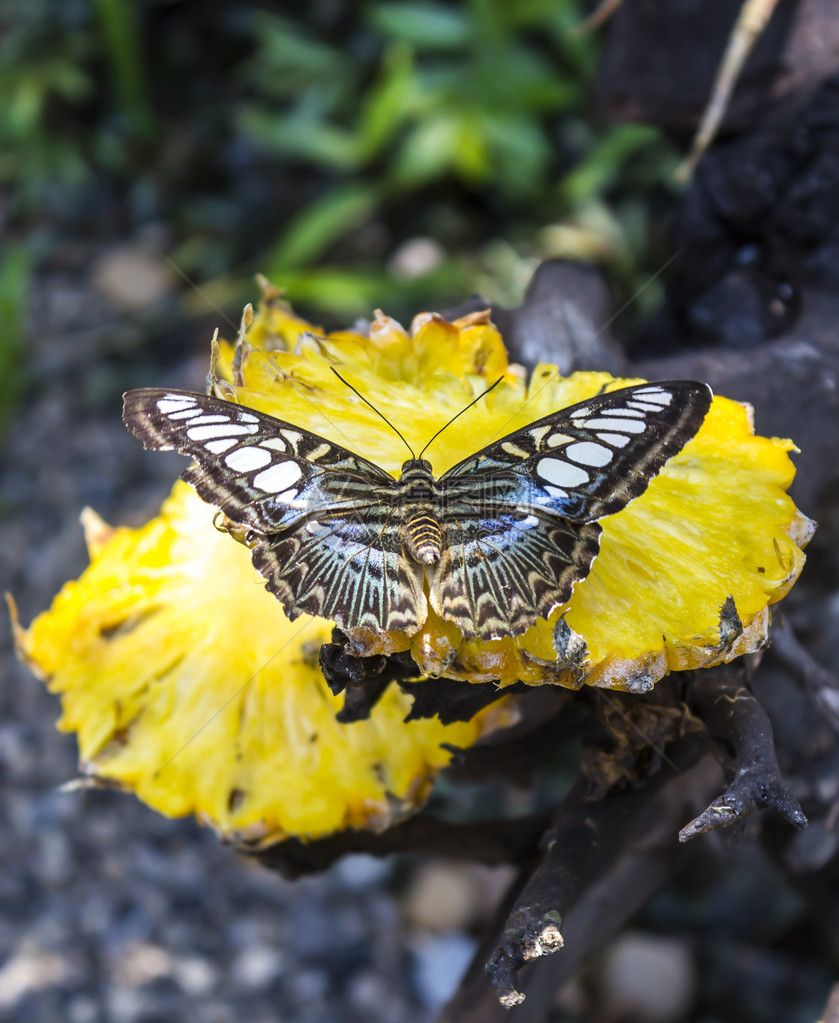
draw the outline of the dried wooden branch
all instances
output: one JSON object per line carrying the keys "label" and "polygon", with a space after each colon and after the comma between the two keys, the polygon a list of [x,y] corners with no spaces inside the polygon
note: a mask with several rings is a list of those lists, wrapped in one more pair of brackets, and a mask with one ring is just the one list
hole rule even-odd
{"label": "dried wooden branch", "polygon": [[274,870],[290,880],[325,870],[344,855],[361,852],[376,856],[420,852],[491,865],[507,863],[526,864],[536,853],[540,839],[550,822],[551,813],[540,813],[521,818],[464,824],[450,822],[422,814],[411,817],[379,833],[368,831],[347,830],[325,838],[308,842],[293,839],[247,854],[269,869]]}
{"label": "dried wooden branch", "polygon": [[733,759],[733,769],[728,770],[731,780],[724,794],[716,798],[703,812],[680,831],[679,840],[684,843],[697,836],[738,822],[758,809],[773,808],[797,829],[806,826],[807,819],[783,778],[777,761],[771,724],[765,711],[747,687],[742,672],[729,668],[720,669],[691,672],[685,693],[688,703],[705,723],[711,735]]}

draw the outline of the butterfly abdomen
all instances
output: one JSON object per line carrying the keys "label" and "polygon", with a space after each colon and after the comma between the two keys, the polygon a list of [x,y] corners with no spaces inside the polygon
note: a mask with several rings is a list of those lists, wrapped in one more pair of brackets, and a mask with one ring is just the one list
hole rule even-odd
{"label": "butterfly abdomen", "polygon": [[442,536],[442,530],[438,521],[430,511],[420,511],[411,515],[406,525],[408,554],[416,561],[422,564],[432,564],[438,562],[441,556]]}
{"label": "butterfly abdomen", "polygon": [[401,499],[404,509],[404,539],[407,555],[419,564],[434,564],[440,560],[443,540],[441,526],[435,511],[438,499],[434,477],[429,461],[420,459],[410,459],[403,464],[400,482],[401,488]]}

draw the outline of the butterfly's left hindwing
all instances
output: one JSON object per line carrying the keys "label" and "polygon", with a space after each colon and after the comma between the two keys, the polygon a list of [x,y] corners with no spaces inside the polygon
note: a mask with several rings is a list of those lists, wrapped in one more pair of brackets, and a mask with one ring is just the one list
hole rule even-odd
{"label": "butterfly's left hindwing", "polygon": [[126,394],[123,417],[127,426],[149,449],[175,449],[195,460],[182,474],[205,501],[217,505],[231,522],[245,529],[255,565],[292,619],[303,613],[329,618],[345,628],[403,629],[416,631],[427,614],[420,569],[403,558],[398,527],[392,516],[397,482],[381,468],[351,452],[301,428],[236,404],[192,392],[143,389]]}

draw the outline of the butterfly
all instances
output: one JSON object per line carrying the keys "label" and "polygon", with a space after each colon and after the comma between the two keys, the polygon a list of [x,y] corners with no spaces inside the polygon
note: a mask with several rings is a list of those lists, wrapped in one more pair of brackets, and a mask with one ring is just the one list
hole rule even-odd
{"label": "butterfly", "polygon": [[568,600],[575,584],[586,577],[599,551],[602,518],[616,513],[641,494],[666,463],[697,433],[710,407],[713,393],[703,382],[677,381],[641,384],[605,393],[547,415],[487,445],[437,477],[422,454],[404,461],[399,480],[368,459],[299,426],[215,397],[179,390],[139,389],[124,395],[124,423],[151,450],[175,449],[195,461],[182,474],[204,500],[219,507],[232,533],[251,549],[252,562],[291,619],[304,613],[329,619],[345,630],[418,632],[428,615],[428,605],[467,636],[488,640],[520,634]]}

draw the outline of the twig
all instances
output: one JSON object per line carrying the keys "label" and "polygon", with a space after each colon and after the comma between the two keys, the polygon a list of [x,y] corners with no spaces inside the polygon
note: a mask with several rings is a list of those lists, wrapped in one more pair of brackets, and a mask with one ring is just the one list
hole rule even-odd
{"label": "twig", "polygon": [[[559,950],[565,942],[561,930],[565,916],[578,899],[580,891],[591,883],[606,866],[619,859],[638,818],[664,785],[673,779],[673,773],[665,766],[655,775],[646,779],[642,787],[622,791],[594,801],[586,799],[587,779],[581,778],[557,809],[553,824],[542,840],[544,857],[526,884],[506,922],[500,942],[486,966],[487,973],[502,1004],[508,1007],[519,1004],[525,998],[516,985],[516,975],[524,964]],[[679,752],[674,754],[683,767],[690,766],[702,755],[705,746],[694,737],[677,744]]]}
{"label": "twig", "polygon": [[732,31],[723,57],[718,69],[709,101],[705,109],[701,123],[692,143],[689,155],[677,170],[675,177],[678,182],[683,183],[689,179],[702,155],[713,140],[721,124],[742,69],[755,43],[766,26],[779,0],[745,0],[736,24]]}
{"label": "twig", "polygon": [[591,14],[579,25],[573,29],[572,36],[580,36],[591,33],[599,28],[609,20],[623,3],[623,0],[602,0]]}
{"label": "twig", "polygon": [[247,854],[290,880],[325,870],[338,859],[349,853],[362,852],[376,856],[385,856],[394,853],[421,852],[492,865],[507,863],[524,864],[536,854],[540,838],[550,824],[550,813],[540,813],[521,818],[464,824],[453,823],[425,815],[414,816],[379,833],[363,830],[347,830],[325,838],[308,842],[291,839],[265,849]]}
{"label": "twig", "polygon": [[681,830],[678,840],[685,842],[697,836],[735,823],[759,809],[772,807],[797,829],[806,826],[807,819],[782,777],[777,761],[771,724],[765,710],[747,688],[742,677],[729,667],[691,673],[686,694],[688,702],[706,724],[710,733],[734,758],[733,777],[725,793],[713,801],[705,811]]}

